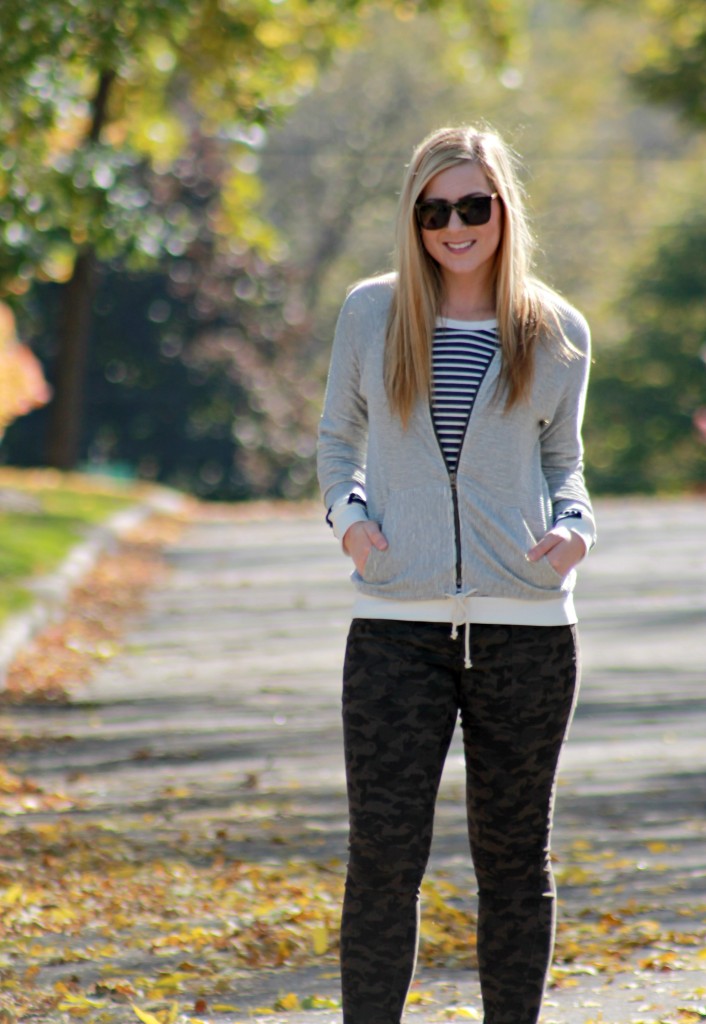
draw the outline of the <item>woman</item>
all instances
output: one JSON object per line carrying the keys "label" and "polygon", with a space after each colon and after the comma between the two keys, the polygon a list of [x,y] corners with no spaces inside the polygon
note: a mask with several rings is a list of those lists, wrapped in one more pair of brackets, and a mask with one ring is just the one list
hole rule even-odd
{"label": "woman", "polygon": [[416,960],[420,887],[429,852],[435,801],[446,754],[460,713],[466,762],[468,832],[478,887],[478,960],[486,1024],[533,1024],[537,1019],[553,946],[555,893],[548,850],[557,760],[570,722],[578,681],[573,569],[594,543],[594,522],[582,472],[581,424],[589,366],[589,332],[583,317],[530,274],[531,240],[510,152],[494,132],[463,127],[436,130],[415,151],[404,182],[398,211],[396,272],[361,283],[348,295],[337,325],[319,443],[319,476],[329,521],[354,563],[357,592],[344,664],[343,719],[350,822],[349,860],[341,931],[343,1024],[399,1024]]}

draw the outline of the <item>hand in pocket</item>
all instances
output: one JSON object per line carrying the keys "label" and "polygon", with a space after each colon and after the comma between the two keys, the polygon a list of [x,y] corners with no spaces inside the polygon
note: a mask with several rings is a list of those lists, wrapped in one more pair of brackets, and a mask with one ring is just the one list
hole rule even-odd
{"label": "hand in pocket", "polygon": [[376,522],[372,521],[360,521],[350,525],[343,538],[343,549],[353,560],[358,573],[362,576],[371,550],[374,547],[382,551],[388,547],[388,543]]}

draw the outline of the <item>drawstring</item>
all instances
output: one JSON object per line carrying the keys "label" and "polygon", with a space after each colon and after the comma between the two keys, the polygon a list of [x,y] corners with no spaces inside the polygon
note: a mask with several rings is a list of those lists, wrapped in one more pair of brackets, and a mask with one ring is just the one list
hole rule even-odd
{"label": "drawstring", "polygon": [[[464,627],[464,668],[468,669],[472,667],[472,662],[470,652],[470,634],[471,626],[470,621],[467,620],[463,623]],[[454,622],[452,625],[451,638],[456,639],[458,635],[458,625]]]}
{"label": "drawstring", "polygon": [[459,626],[464,625],[464,669],[472,668],[471,649],[470,651],[471,629],[469,600],[476,590],[466,592],[449,595],[453,603],[452,612],[452,621],[451,639],[457,639]]}

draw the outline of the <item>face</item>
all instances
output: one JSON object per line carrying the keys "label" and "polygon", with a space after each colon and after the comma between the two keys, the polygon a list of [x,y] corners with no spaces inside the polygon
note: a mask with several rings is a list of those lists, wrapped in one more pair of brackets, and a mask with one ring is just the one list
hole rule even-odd
{"label": "face", "polygon": [[[420,229],[423,244],[426,250],[440,267],[443,279],[449,284],[458,284],[464,279],[473,280],[476,285],[492,284],[494,261],[501,237],[501,212],[499,199],[492,200],[490,221],[482,225],[465,225],[456,211],[452,210],[448,225],[438,230]],[[440,172],[431,179],[423,191],[422,199],[445,199],[452,202],[469,195],[488,195],[494,191],[481,167],[474,163],[469,162],[459,164]]]}

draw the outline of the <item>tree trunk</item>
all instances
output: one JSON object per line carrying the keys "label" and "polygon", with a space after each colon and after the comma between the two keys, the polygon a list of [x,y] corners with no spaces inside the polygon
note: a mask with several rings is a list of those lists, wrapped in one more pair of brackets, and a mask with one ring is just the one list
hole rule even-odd
{"label": "tree trunk", "polygon": [[95,289],[95,258],[92,250],[88,249],[77,256],[72,276],[63,289],[57,335],[58,346],[54,387],[54,398],[51,408],[47,461],[48,465],[65,470],[75,467],[79,459],[83,408],[83,394],[87,366],[92,302]]}
{"label": "tree trunk", "polygon": [[[58,316],[57,335],[57,352],[54,385],[54,398],[51,406],[47,455],[47,465],[64,470],[74,468],[79,458],[83,412],[84,389],[88,359],[91,312],[97,277],[95,255],[91,247],[86,247],[77,254],[72,275],[63,288]],[[88,144],[98,141],[106,118],[108,97],[115,74],[110,70],[101,74],[92,104],[92,116],[90,128],[86,138]]]}

